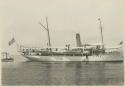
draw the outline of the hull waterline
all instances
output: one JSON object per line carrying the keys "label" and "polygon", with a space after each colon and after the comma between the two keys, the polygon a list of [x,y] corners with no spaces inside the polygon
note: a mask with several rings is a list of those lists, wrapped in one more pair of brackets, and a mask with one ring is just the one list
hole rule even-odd
{"label": "hull waterline", "polygon": [[89,62],[90,61],[97,62],[101,61],[99,62],[103,61],[101,62],[105,61],[114,62],[112,61],[116,62],[123,61],[123,57],[115,56],[114,57],[112,56],[107,55],[97,56],[87,56],[89,57],[83,56],[67,56],[69,57],[65,56],[31,56],[33,55],[29,56],[31,55],[27,56],[29,55],[24,56],[23,54],[23,56],[31,61],[38,61],[42,62],[43,61],[88,61]]}

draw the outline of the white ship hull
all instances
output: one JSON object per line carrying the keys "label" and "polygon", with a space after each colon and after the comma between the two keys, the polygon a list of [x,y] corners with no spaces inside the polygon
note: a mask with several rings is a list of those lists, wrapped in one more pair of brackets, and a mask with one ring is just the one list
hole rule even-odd
{"label": "white ship hull", "polygon": [[106,61],[123,61],[123,56],[120,56],[116,54],[115,56],[115,54],[111,55],[112,54],[109,54],[105,55],[100,55],[96,56],[98,55],[88,56],[88,58],[85,56],[39,56],[27,55],[23,55],[23,56],[32,61],[96,61],[94,62],[103,61],[101,62]]}
{"label": "white ship hull", "polygon": [[66,55],[68,56],[64,55],[50,55],[46,56],[40,55],[31,55],[33,54],[28,55],[24,55],[22,54],[24,57],[32,61],[89,61],[87,62],[91,61],[93,62],[97,62],[101,61],[99,62],[103,61],[101,62],[106,61],[112,62],[115,61],[115,62],[119,61],[117,62],[122,61],[124,60],[123,51],[123,47],[119,47],[117,48],[116,48],[112,50],[111,49],[107,49],[106,48],[105,53],[101,53],[97,55],[93,54],[88,56],[70,56]]}

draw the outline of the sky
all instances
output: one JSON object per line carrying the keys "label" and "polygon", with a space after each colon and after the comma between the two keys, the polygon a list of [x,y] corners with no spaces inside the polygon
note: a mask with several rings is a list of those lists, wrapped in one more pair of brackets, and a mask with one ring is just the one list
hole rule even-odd
{"label": "sky", "polygon": [[125,20],[125,0],[0,0],[0,27],[1,47],[1,51],[8,51],[17,50],[16,45],[16,44],[9,46],[8,43],[12,38],[13,36],[15,39],[17,44],[26,46],[41,47],[45,47],[47,44],[47,33],[39,24],[39,22],[46,26],[46,22],[45,17],[49,18],[48,19],[48,23],[50,32],[51,39],[51,43],[53,47],[56,46],[56,47],[60,46],[62,47],[66,45],[67,44],[71,44],[71,46],[76,46],[75,33],[80,33],[82,43],[99,43],[101,42],[101,38],[98,18],[101,18],[103,30],[104,39],[104,43],[110,45],[116,45],[121,41],[125,40],[124,38]]}

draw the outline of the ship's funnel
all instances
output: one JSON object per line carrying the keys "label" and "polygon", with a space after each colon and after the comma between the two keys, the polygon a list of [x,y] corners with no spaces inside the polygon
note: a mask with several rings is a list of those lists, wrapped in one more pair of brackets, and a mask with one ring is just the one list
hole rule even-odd
{"label": "ship's funnel", "polygon": [[81,47],[81,43],[80,34],[78,33],[76,33],[76,45],[77,47]]}

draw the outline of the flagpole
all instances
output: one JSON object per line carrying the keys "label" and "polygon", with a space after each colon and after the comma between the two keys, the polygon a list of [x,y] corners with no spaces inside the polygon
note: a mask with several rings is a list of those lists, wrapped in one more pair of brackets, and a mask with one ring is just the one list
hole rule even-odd
{"label": "flagpole", "polygon": [[15,43],[17,47],[17,51],[21,50],[20,49],[20,45],[19,45],[14,37],[14,31],[13,33],[13,38],[15,39]]}
{"label": "flagpole", "polygon": [[20,49],[20,46],[15,39],[15,43],[17,47],[17,51],[21,50]]}
{"label": "flagpole", "polygon": [[14,36],[14,31],[13,33],[13,37],[15,41],[15,43],[17,47],[17,51],[20,50],[20,46],[17,42]]}

